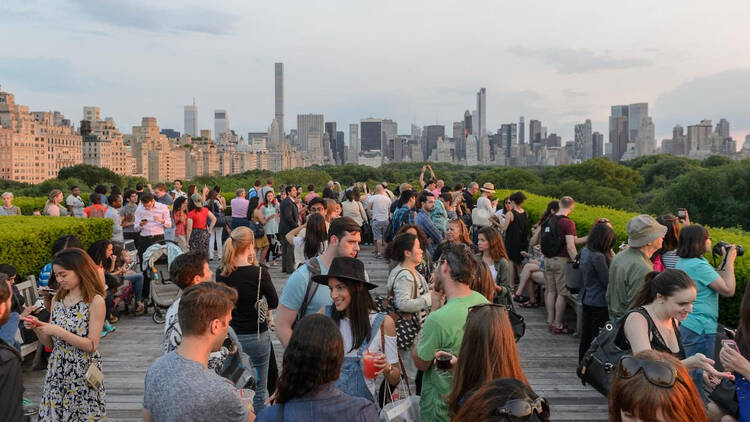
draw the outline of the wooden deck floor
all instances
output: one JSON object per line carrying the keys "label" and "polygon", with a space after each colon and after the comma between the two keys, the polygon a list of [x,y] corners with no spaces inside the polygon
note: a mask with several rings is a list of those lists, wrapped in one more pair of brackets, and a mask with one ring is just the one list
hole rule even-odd
{"label": "wooden deck floor", "polygon": [[[575,373],[578,353],[578,337],[556,336],[547,332],[545,310],[539,309],[520,309],[527,322],[526,334],[518,343],[524,370],[535,391],[550,401],[553,421],[607,421],[607,401],[591,388],[582,386]],[[107,396],[107,416],[114,421],[131,421],[140,420],[145,372],[150,365],[161,353],[163,326],[155,324],[149,316],[136,317],[125,316],[116,324],[118,329],[100,342]],[[365,246],[359,257],[365,262],[370,280],[384,286],[388,273],[386,262],[375,260],[371,247]],[[37,402],[40,398],[45,371],[31,371],[28,359],[24,371],[25,396]],[[279,294],[286,281],[286,277],[277,266],[272,268],[271,274]],[[284,350],[276,338],[272,336],[277,359],[280,363]],[[385,293],[382,287],[374,292],[380,294]]]}

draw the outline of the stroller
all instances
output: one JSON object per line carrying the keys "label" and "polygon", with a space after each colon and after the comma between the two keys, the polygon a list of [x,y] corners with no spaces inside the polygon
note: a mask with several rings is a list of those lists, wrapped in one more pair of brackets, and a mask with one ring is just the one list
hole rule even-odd
{"label": "stroller", "polygon": [[145,250],[143,254],[143,259],[142,270],[147,271],[151,280],[150,299],[154,307],[154,313],[152,317],[154,322],[160,324],[164,324],[166,311],[177,298],[179,298],[181,291],[179,287],[170,281],[169,267],[174,259],[179,255],[183,253],[182,249],[174,242],[170,241],[161,241],[152,245]]}

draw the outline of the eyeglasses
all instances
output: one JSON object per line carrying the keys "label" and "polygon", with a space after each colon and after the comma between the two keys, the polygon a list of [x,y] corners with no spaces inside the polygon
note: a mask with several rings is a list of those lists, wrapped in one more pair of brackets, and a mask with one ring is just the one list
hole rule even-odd
{"label": "eyeglasses", "polygon": [[642,372],[646,379],[653,385],[664,388],[671,388],[674,384],[676,379],[676,370],[672,366],[665,362],[659,361],[644,360],[629,356],[621,358],[618,367],[618,374],[620,378],[627,379],[631,378]]}
{"label": "eyeglasses", "polygon": [[548,401],[543,397],[538,397],[533,401],[526,399],[516,399],[508,401],[501,408],[496,408],[493,412],[493,416],[499,416],[506,415],[515,418],[526,420],[526,421],[531,420],[529,417],[535,414],[538,419],[544,420],[548,419],[550,415]]}

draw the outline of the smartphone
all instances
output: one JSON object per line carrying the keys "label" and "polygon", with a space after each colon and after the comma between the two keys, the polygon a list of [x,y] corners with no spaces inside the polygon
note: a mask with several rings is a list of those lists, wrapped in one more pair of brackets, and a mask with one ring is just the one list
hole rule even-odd
{"label": "smartphone", "polygon": [[684,208],[680,208],[677,210],[678,218],[685,218],[687,214],[687,210]]}
{"label": "smartphone", "polygon": [[23,317],[22,319],[27,322],[28,322],[34,326],[35,327],[39,327],[40,325],[38,321],[33,318],[29,317]]}
{"label": "smartphone", "polygon": [[723,347],[728,347],[738,352],[739,352],[738,348],[735,341],[733,340],[722,340],[721,342]]}

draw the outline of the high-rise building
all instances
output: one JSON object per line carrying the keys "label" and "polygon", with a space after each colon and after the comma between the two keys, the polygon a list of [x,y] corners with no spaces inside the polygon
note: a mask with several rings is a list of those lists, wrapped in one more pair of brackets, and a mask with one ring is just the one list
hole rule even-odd
{"label": "high-rise building", "polygon": [[184,106],[184,133],[185,133],[193,137],[199,136],[198,125],[198,110],[195,104],[195,100],[193,100],[193,104]]}
{"label": "high-rise building", "polygon": [[430,155],[437,146],[438,138],[445,137],[445,126],[441,125],[429,125],[424,127],[423,131],[425,140],[424,145],[425,150],[423,152],[423,156],[426,161]]}
{"label": "high-rise building", "polygon": [[360,148],[361,148],[360,152],[371,151],[381,151],[383,142],[383,119],[367,118],[365,119],[361,119],[360,124]]}
{"label": "high-rise building", "polygon": [[285,133],[284,130],[284,100],[283,63],[275,63],[275,116],[278,126],[278,137],[282,143],[283,142]]}
{"label": "high-rise building", "polygon": [[222,134],[230,130],[229,119],[226,110],[214,110],[214,135],[217,141]]}
{"label": "high-rise building", "polygon": [[300,149],[305,152],[309,152],[309,139],[308,141],[309,134],[312,129],[317,129],[320,133],[321,138],[325,130],[324,123],[324,114],[302,114],[297,116],[297,129],[298,145]]}
{"label": "high-rise building", "polygon": [[503,147],[505,157],[510,157],[512,145],[516,144],[517,138],[517,125],[514,123],[509,123],[507,124],[502,124],[499,130],[500,140],[500,147]]}
{"label": "high-rise building", "polygon": [[598,132],[592,132],[592,154],[591,158],[596,158],[600,157],[604,155],[604,135]]}
{"label": "high-rise building", "polygon": [[91,122],[96,122],[101,120],[100,113],[100,108],[96,106],[83,106],[83,120]]}
{"label": "high-rise building", "polygon": [[587,119],[583,124],[576,124],[574,128],[574,158],[583,161],[591,159],[593,155],[592,138],[592,129],[591,120]]}
{"label": "high-rise building", "polygon": [[382,156],[387,158],[393,161],[394,155],[392,146],[394,141],[397,136],[398,128],[397,123],[390,119],[383,119],[382,124],[382,142],[381,151],[383,152]]}
{"label": "high-rise building", "polygon": [[710,149],[709,144],[712,131],[712,124],[711,120],[703,119],[700,124],[688,126],[686,148],[688,154],[693,155],[699,155],[711,150]]}
{"label": "high-rise building", "polygon": [[360,151],[359,130],[359,125],[355,123],[356,124],[349,124],[349,152],[348,163],[358,164],[358,156]]}
{"label": "high-rise building", "polygon": [[464,137],[465,137],[470,134],[473,134],[473,120],[471,112],[467,109],[464,114]]}
{"label": "high-rise building", "polygon": [[623,105],[611,106],[611,113],[609,119],[609,141],[612,146],[612,160],[616,162],[619,161],[627,150],[627,144],[629,141],[629,110],[628,106]]}
{"label": "high-rise building", "polygon": [[518,131],[518,136],[519,144],[524,144],[525,142],[525,121],[524,116],[520,116],[519,120]]}
{"label": "high-rise building", "polygon": [[486,89],[481,87],[477,94],[477,102],[478,124],[477,128],[478,130],[478,136],[480,140],[487,134],[486,127]]}
{"label": "high-rise building", "polygon": [[638,138],[640,129],[642,124],[642,120],[648,117],[648,103],[636,103],[628,105],[628,120],[629,142],[635,142]]}
{"label": "high-rise building", "polygon": [[730,125],[727,119],[723,118],[717,123],[715,132],[723,139],[731,137],[730,132]]}
{"label": "high-rise building", "polygon": [[473,109],[472,114],[472,132],[475,136],[476,139],[477,137],[477,142],[481,141],[480,140],[480,131],[479,124],[478,111]]}
{"label": "high-rise building", "polygon": [[541,121],[532,119],[529,123],[529,143],[539,143],[543,141],[545,137],[542,136],[542,128]]}
{"label": "high-rise building", "polygon": [[346,163],[347,159],[346,149],[345,142],[345,135],[343,131],[337,131],[335,136],[336,142],[335,141],[336,147],[337,152],[338,150],[337,163],[338,165],[342,165]]}
{"label": "high-rise building", "polygon": [[[336,139],[337,126],[336,122],[325,122],[324,124],[325,132],[324,137],[327,137],[330,148],[330,156],[334,163],[337,163],[340,158],[339,155],[339,151],[337,150]],[[327,156],[329,151],[324,151]]]}

